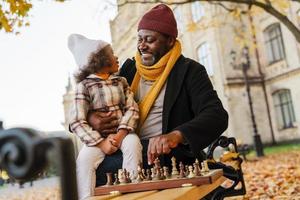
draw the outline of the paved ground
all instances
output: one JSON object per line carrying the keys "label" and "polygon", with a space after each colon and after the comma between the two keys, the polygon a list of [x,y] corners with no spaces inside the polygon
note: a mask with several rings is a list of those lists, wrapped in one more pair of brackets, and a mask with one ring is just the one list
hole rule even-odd
{"label": "paved ground", "polygon": [[56,178],[51,178],[34,181],[32,186],[31,188],[30,183],[26,183],[24,184],[24,188],[20,188],[18,184],[5,186],[6,187],[1,187],[0,192],[0,200],[60,200],[59,179],[55,177]]}

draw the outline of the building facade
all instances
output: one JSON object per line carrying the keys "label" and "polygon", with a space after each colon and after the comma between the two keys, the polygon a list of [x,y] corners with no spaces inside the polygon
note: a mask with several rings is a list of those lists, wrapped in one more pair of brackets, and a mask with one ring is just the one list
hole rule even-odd
{"label": "building facade", "polygon": [[[198,61],[205,66],[213,84],[230,116],[228,129],[225,134],[235,137],[245,143],[253,144],[254,131],[251,116],[255,118],[257,132],[261,137],[263,143],[270,143],[300,139],[299,121],[300,117],[300,106],[297,100],[300,98],[300,89],[296,87],[300,84],[300,56],[299,45],[294,37],[285,26],[272,16],[263,12],[250,15],[243,15],[238,19],[219,6],[205,3],[195,2],[181,5],[171,5],[178,23],[179,34],[178,38],[181,42],[184,55]],[[133,57],[136,51],[137,37],[137,24],[141,16],[155,4],[143,3],[127,4],[119,7],[117,16],[110,22],[113,48],[120,61],[124,62],[127,58]],[[295,23],[299,22],[299,7],[292,5],[286,12],[289,18]],[[245,81],[247,80],[252,100],[253,114],[251,115]],[[244,63],[248,64],[246,76],[243,72]],[[249,63],[244,61],[249,55]]]}

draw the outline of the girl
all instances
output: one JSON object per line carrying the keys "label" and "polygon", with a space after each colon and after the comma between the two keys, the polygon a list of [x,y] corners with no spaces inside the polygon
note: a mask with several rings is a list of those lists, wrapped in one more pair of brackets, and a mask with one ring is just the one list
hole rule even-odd
{"label": "girl", "polygon": [[[75,76],[77,84],[76,89],[74,107],[70,117],[70,128],[81,140],[85,144],[80,151],[76,162],[77,166],[78,188],[80,200],[93,195],[96,181],[96,169],[103,160],[106,154],[113,154],[119,147],[123,154],[123,168],[130,172],[132,177],[136,176],[138,164],[142,162],[142,146],[138,137],[134,132],[139,117],[138,112],[138,106],[133,98],[133,94],[125,78],[112,74],[118,71],[118,58],[115,56],[111,47],[108,43],[100,40],[92,40],[78,34],[71,34],[68,40],[68,46],[74,57],[79,68],[79,72]],[[119,117],[119,124],[117,133],[108,135],[107,137],[103,136],[89,125],[87,121],[87,114],[92,111],[111,112]]]}

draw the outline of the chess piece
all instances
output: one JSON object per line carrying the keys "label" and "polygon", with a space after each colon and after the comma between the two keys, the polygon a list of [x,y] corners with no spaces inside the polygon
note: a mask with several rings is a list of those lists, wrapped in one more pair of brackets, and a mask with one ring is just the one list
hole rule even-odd
{"label": "chess piece", "polygon": [[177,169],[176,166],[176,158],[174,157],[171,158],[172,164],[172,170],[171,175],[174,176],[178,175],[179,174]]}
{"label": "chess piece", "polygon": [[113,184],[115,185],[119,185],[120,183],[118,176],[118,174],[116,173],[114,174],[115,180]]}
{"label": "chess piece", "polygon": [[112,173],[106,173],[107,178],[107,182],[106,185],[113,185],[112,177]]}
{"label": "chess piece", "polygon": [[141,173],[143,180],[146,179],[145,169],[142,169]]}
{"label": "chess piece", "polygon": [[171,177],[169,171],[168,167],[164,166],[163,168],[164,174],[165,179],[169,179]]}
{"label": "chess piece", "polygon": [[164,173],[164,169],[162,168],[160,168],[160,175],[161,175],[159,180],[163,180],[167,178],[165,176]]}
{"label": "chess piece", "polygon": [[204,172],[209,172],[209,169],[207,160],[205,160],[203,161],[204,165]]}
{"label": "chess piece", "polygon": [[141,173],[138,173],[138,175],[135,181],[136,182],[138,183],[143,181],[143,178]]}
{"label": "chess piece", "polygon": [[180,169],[179,176],[180,178],[184,178],[185,176],[184,166],[182,162],[180,162],[179,165],[179,171]]}
{"label": "chess piece", "polygon": [[158,169],[162,168],[161,167],[159,158],[156,158],[154,161],[154,166]]}
{"label": "chess piece", "polygon": [[152,170],[148,169],[146,171],[146,180],[152,180],[151,171]]}
{"label": "chess piece", "polygon": [[121,184],[126,184],[125,174],[123,169],[119,169],[118,171],[118,175],[120,183]]}
{"label": "chess piece", "polygon": [[128,171],[125,169],[124,168],[125,172],[125,177],[126,183],[131,183],[132,182],[130,178],[130,174],[129,171]]}
{"label": "chess piece", "polygon": [[193,163],[194,168],[194,172],[195,176],[201,176],[200,167],[199,166],[199,162],[197,158],[194,164]]}
{"label": "chess piece", "polygon": [[185,177],[188,177],[189,173],[189,169],[187,164],[185,167]]}
{"label": "chess piece", "polygon": [[189,167],[188,165],[188,169],[189,173],[187,177],[190,178],[194,178],[195,176],[194,172],[193,171],[193,166],[190,165]]}
{"label": "chess piece", "polygon": [[202,162],[201,161],[201,166],[202,170],[201,168],[201,173],[202,175],[208,173],[209,171],[208,165],[206,160]]}
{"label": "chess piece", "polygon": [[156,172],[153,178],[151,179],[154,180],[162,180],[161,177],[161,168],[156,168],[155,172],[156,170]]}
{"label": "chess piece", "polygon": [[155,179],[154,178],[156,174],[156,172],[154,168],[151,168],[151,179]]}

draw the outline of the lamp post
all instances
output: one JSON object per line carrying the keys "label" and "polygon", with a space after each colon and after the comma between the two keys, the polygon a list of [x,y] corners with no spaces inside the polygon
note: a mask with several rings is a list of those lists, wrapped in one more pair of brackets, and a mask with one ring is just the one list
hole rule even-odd
{"label": "lamp post", "polygon": [[263,147],[260,136],[258,133],[257,128],[253,106],[251,94],[250,84],[249,83],[248,70],[250,67],[249,49],[246,45],[242,50],[240,62],[238,64],[238,60],[236,54],[236,52],[232,50],[230,53],[232,61],[231,66],[232,64],[234,68],[240,68],[242,69],[246,90],[250,112],[253,129],[254,134],[253,136],[254,148],[258,157],[264,156]]}

